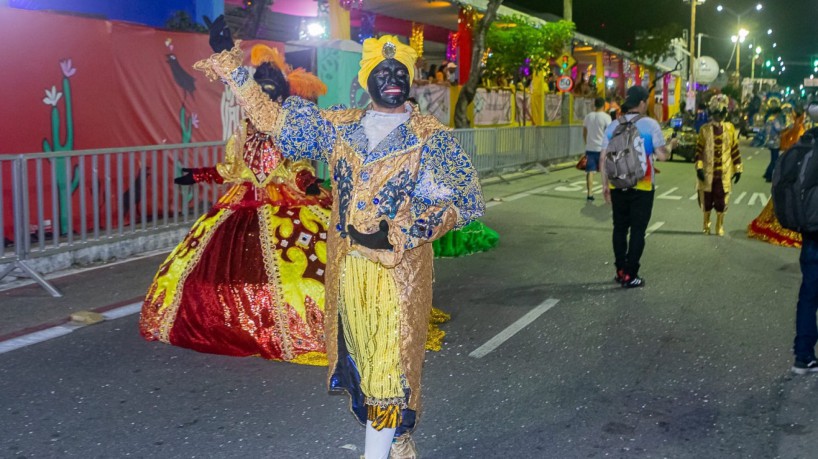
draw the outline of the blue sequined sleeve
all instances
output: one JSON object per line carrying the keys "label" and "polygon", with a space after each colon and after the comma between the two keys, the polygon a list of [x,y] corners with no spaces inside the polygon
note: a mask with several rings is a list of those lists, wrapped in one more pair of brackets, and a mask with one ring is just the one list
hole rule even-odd
{"label": "blue sequined sleeve", "polygon": [[286,99],[282,106],[283,120],[280,121],[280,130],[277,136],[276,141],[284,156],[293,159],[305,158],[315,160],[327,161],[336,139],[336,132],[331,122],[324,118],[316,104],[295,95]]}
{"label": "blue sequined sleeve", "polygon": [[454,229],[460,228],[484,214],[485,206],[477,174],[468,155],[448,131],[440,131],[428,139],[422,148],[420,168],[418,178],[410,197],[412,215],[414,221],[408,231],[410,238],[410,247],[420,242],[411,238],[428,240],[442,235],[438,228],[443,222],[443,214],[449,209],[454,208],[457,213],[457,220],[454,225]]}

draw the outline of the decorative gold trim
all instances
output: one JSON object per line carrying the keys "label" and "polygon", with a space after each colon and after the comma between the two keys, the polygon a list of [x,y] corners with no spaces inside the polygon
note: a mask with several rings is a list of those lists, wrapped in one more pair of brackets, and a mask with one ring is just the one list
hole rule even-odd
{"label": "decorative gold trim", "polygon": [[265,205],[258,209],[259,223],[259,230],[262,246],[262,253],[266,272],[268,279],[268,285],[275,303],[276,327],[281,338],[283,360],[289,361],[293,359],[293,347],[290,335],[286,304],[282,294],[282,281],[279,269],[276,264],[275,255],[270,251],[274,251],[278,240],[275,236],[270,225],[274,211],[273,206]]}
{"label": "decorative gold trim", "polygon": [[[201,240],[196,248],[194,254],[188,262],[180,276],[174,292],[174,296],[170,304],[161,315],[168,320],[160,320],[159,327],[159,340],[166,343],[170,343],[169,335],[173,327],[180,304],[186,281],[192,271],[198,264],[204,251],[215,233],[224,221],[233,214],[233,211],[224,208],[220,213],[213,224],[210,228],[206,228]],[[197,221],[194,227],[206,219],[207,214]]]}

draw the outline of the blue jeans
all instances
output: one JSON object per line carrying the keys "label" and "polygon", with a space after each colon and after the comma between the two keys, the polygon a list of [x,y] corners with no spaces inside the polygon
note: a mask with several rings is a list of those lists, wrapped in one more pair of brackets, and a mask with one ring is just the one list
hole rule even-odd
{"label": "blue jeans", "polygon": [[770,148],[770,162],[764,174],[764,177],[767,182],[770,182],[772,179],[772,175],[778,159],[780,150],[779,148]]}
{"label": "blue jeans", "polygon": [[793,348],[796,359],[808,363],[815,358],[815,346],[818,341],[818,327],[816,323],[816,311],[818,311],[818,237],[804,237],[800,257],[800,265],[802,273],[802,282],[799,293],[796,315],[796,334]]}

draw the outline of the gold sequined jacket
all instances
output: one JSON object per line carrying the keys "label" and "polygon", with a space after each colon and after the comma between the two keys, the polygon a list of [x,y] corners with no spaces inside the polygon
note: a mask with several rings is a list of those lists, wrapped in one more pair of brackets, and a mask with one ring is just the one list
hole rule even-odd
{"label": "gold sequined jacket", "polygon": [[737,131],[731,122],[721,122],[721,134],[717,135],[714,128],[719,124],[712,120],[701,127],[697,141],[695,161],[695,168],[704,170],[705,181],[697,181],[697,190],[711,192],[715,170],[719,170],[721,174],[721,180],[725,194],[731,191],[732,178],[735,173],[741,173],[743,169],[738,145],[739,141]]}

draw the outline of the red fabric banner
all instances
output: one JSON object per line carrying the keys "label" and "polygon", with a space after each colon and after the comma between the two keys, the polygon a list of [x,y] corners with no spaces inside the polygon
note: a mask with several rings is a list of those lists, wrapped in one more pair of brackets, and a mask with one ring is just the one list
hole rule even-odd
{"label": "red fabric banner", "polygon": [[27,153],[47,150],[46,141],[52,150],[70,150],[224,140],[222,109],[224,86],[217,82],[212,83],[192,68],[193,63],[211,54],[207,34],[173,32],[121,22],[100,20],[42,12],[0,8],[0,41],[14,51],[5,54],[0,76],[5,85],[0,112],[0,125],[4,126],[0,143],[0,153]]}
{"label": "red fabric banner", "polygon": [[[226,139],[239,124],[241,112],[233,97],[220,82],[209,82],[202,73],[192,70],[194,62],[211,54],[207,34],[174,32],[121,22],[6,8],[0,8],[0,40],[9,50],[0,69],[0,80],[5,82],[0,107],[0,154],[10,154],[217,141]],[[56,184],[50,179],[51,161],[47,162],[41,191],[45,212],[45,221],[61,234],[77,230],[82,220],[90,227],[92,208],[91,178],[101,165],[75,157],[55,159]],[[182,168],[191,166],[192,157],[179,158],[167,164],[143,163],[137,154],[134,166],[129,168],[130,157],[124,157],[122,187],[112,186],[112,196],[100,196],[98,207],[101,220],[123,208],[124,224],[154,213],[151,202],[140,202],[142,195],[152,196],[154,176],[162,193],[173,193],[172,177]],[[2,186],[3,236],[12,239],[11,167],[0,170]],[[29,203],[35,206],[38,181],[34,167],[28,167]],[[209,167],[216,157],[199,158],[196,165]],[[249,60],[249,48],[259,41],[247,41],[242,45]],[[78,213],[83,195],[87,209],[86,216]],[[37,212],[33,207],[28,210],[34,226]],[[56,205],[52,199],[54,186],[58,188]],[[79,183],[80,169],[84,171],[85,183]],[[69,223],[67,209],[72,209],[73,218]],[[265,42],[283,51],[283,45]],[[190,199],[186,198],[179,204],[191,205]]]}
{"label": "red fabric banner", "polygon": [[458,36],[458,50],[459,60],[458,64],[459,74],[459,82],[461,85],[467,82],[472,62],[472,50],[473,42],[472,38],[473,24],[473,16],[465,10],[461,8],[459,15]]}

